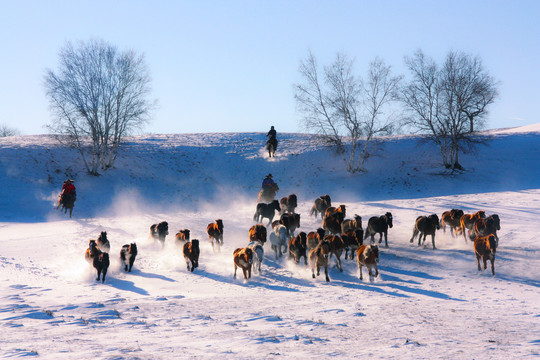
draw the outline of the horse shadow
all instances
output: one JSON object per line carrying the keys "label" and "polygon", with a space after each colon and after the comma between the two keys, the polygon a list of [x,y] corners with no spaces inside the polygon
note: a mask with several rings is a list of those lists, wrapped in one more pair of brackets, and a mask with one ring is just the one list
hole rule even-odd
{"label": "horse shadow", "polygon": [[169,277],[163,275],[152,273],[142,272],[144,271],[132,269],[131,274],[146,278],[154,279],[158,279],[170,282],[175,282],[177,281]]}
{"label": "horse shadow", "polygon": [[[414,280],[405,280],[393,275],[389,275],[386,271],[390,272],[432,280],[441,280],[444,278],[434,277],[426,273],[415,271],[409,271],[386,266],[379,266],[379,281],[371,281],[367,283],[348,273],[338,273],[330,274],[332,284],[350,288],[374,292],[396,297],[408,298],[411,294],[422,295],[439,299],[457,301],[467,301],[462,299],[454,298],[444,293],[435,291],[418,288],[402,284],[417,285],[422,285],[422,283]],[[364,275],[366,275],[364,268]]]}
{"label": "horse shadow", "polygon": [[[130,291],[140,295],[149,295],[148,291],[142,288],[135,286],[134,282],[126,280],[124,280],[116,278],[107,278],[107,280],[105,284],[106,285],[110,286],[119,290],[128,291]],[[98,286],[97,282],[94,286]],[[99,284],[100,286],[103,284]]]}

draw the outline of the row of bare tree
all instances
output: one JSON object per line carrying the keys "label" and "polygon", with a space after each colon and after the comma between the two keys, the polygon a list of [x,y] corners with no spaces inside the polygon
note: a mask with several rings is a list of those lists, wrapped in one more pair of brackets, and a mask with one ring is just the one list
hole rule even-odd
{"label": "row of bare tree", "polygon": [[[426,133],[440,148],[444,165],[452,169],[461,169],[458,159],[459,153],[474,143],[474,132],[482,126],[488,107],[498,95],[497,84],[484,68],[480,59],[463,53],[449,52],[443,64],[438,64],[420,51],[404,59],[410,74],[408,81],[401,75],[393,75],[390,66],[378,58],[372,61],[365,77],[357,76],[354,71],[354,62],[342,53],[337,54],[334,62],[320,70],[315,57],[311,52],[300,64],[301,83],[295,85],[295,97],[306,129],[319,134],[342,154],[348,170],[353,173],[364,170],[364,163],[369,156],[374,138],[379,135],[392,133],[396,127],[406,125],[414,131]],[[145,124],[156,104],[147,99],[150,92],[150,76],[143,57],[130,50],[121,52],[114,46],[99,39],[75,44],[68,42],[59,53],[60,64],[58,72],[47,70],[44,83],[47,96],[54,116],[49,128],[61,141],[77,149],[80,153],[87,171],[94,175],[113,166],[122,140],[130,131]]]}
{"label": "row of bare tree", "polygon": [[364,171],[364,164],[370,153],[369,148],[376,135],[391,134],[396,127],[407,126],[410,130],[427,134],[439,147],[445,167],[455,170],[462,169],[458,159],[459,152],[469,149],[476,143],[474,132],[483,126],[488,107],[498,96],[497,83],[484,68],[480,59],[464,53],[451,51],[447,55],[443,64],[439,65],[419,50],[411,57],[405,57],[405,63],[409,71],[409,78],[391,73],[391,67],[378,58],[371,62],[365,78],[355,75],[353,67],[354,63],[344,54],[338,53],[333,63],[320,70],[314,55],[310,52],[305,60],[301,61],[299,71],[303,82],[294,85],[296,103],[302,116],[302,122],[306,129],[318,133],[328,142],[336,146],[338,152],[342,154],[349,172]]}

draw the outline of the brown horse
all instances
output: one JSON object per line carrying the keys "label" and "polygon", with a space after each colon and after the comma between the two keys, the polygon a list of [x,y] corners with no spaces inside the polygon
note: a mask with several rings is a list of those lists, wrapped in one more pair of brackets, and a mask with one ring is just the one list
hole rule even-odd
{"label": "brown horse", "polygon": [[185,261],[187,266],[187,270],[193,272],[195,268],[197,268],[199,264],[198,264],[200,252],[199,243],[199,239],[194,239],[189,242],[186,242],[183,247],[183,253]]}
{"label": "brown horse", "polygon": [[283,197],[280,201],[281,211],[280,215],[281,215],[286,212],[290,213],[294,213],[295,210],[297,206],[297,196],[294,194],[292,194],[287,197]]}
{"label": "brown horse", "polygon": [[440,228],[440,222],[438,216],[435,214],[428,216],[419,216],[416,220],[412,236],[410,240],[411,244],[415,238],[418,234],[418,246],[425,243],[426,237],[427,235],[431,235],[432,239],[432,245],[434,250],[436,248],[434,239],[436,230]]}
{"label": "brown horse", "polygon": [[102,283],[104,283],[106,274],[109,266],[110,265],[109,254],[98,249],[97,245],[95,240],[89,240],[89,247],[85,253],[85,259],[94,266],[97,272],[97,276],[96,280],[98,281],[102,280]]}
{"label": "brown horse", "polygon": [[330,280],[328,274],[328,262],[330,254],[330,245],[327,240],[322,240],[316,247],[309,251],[309,260],[312,271],[312,277],[315,278],[315,268],[317,271],[317,276],[321,275],[320,274],[320,269],[324,267],[326,281],[329,282]]}
{"label": "brown horse", "polygon": [[490,234],[494,235],[498,246],[499,239],[497,234],[497,230],[500,230],[500,218],[496,213],[485,218],[481,218],[477,220],[474,224],[473,229],[471,235],[474,239],[477,235],[486,236]]}
{"label": "brown horse", "polygon": [[453,210],[443,212],[442,217],[441,215],[440,225],[444,233],[447,225],[450,227],[450,232],[453,238],[456,232],[460,227],[460,219],[464,214],[463,210],[459,209],[451,209]]}
{"label": "brown horse", "polygon": [[238,248],[233,252],[234,268],[234,278],[236,278],[237,268],[239,267],[243,270],[244,279],[251,278],[251,271],[253,260],[253,251],[249,248]]}
{"label": "brown horse", "polygon": [[340,258],[344,248],[345,248],[345,245],[341,236],[337,235],[326,235],[323,240],[329,241],[328,242],[330,246],[330,255],[328,260],[330,260],[330,258],[332,254],[335,256],[336,260],[337,267],[341,273],[343,271]]}
{"label": "brown horse", "polygon": [[301,258],[304,257],[305,265],[307,265],[307,236],[305,232],[300,232],[297,236],[292,238],[289,242],[289,257],[293,257],[296,264],[298,264]]}
{"label": "brown horse", "polygon": [[264,244],[267,240],[267,230],[265,226],[261,224],[256,224],[258,225],[253,225],[249,230],[249,240],[252,241],[257,241],[261,243],[261,245],[265,245]]}
{"label": "brown horse", "polygon": [[344,234],[348,232],[348,231],[362,229],[362,220],[361,216],[355,214],[354,219],[345,219],[341,225],[341,233]]}
{"label": "brown horse", "polygon": [[98,247],[101,251],[109,253],[110,251],[110,243],[108,239],[107,238],[107,233],[105,232],[101,232],[97,240],[97,245]]}
{"label": "brown horse", "polygon": [[385,247],[388,247],[387,236],[388,228],[392,228],[393,224],[393,218],[391,213],[387,212],[386,214],[379,217],[371,217],[368,222],[364,237],[364,241],[369,236],[371,236],[371,243],[374,243],[374,235],[378,233],[380,234],[379,244],[380,242],[381,244],[384,233],[385,243]]}
{"label": "brown horse", "polygon": [[345,233],[341,235],[343,241],[345,245],[345,259],[347,259],[350,250],[350,260],[353,260],[354,254],[357,250],[360,245],[363,245],[363,236],[364,232],[363,229],[357,229],[355,230],[350,230]]}
{"label": "brown horse", "polygon": [[335,213],[338,212],[342,213],[343,214],[343,218],[345,218],[346,214],[346,206],[343,204],[342,204],[338,206],[340,207],[331,207],[333,206],[328,207],[325,211],[325,217]]}
{"label": "brown horse", "polygon": [[218,219],[213,223],[208,224],[207,228],[208,240],[211,242],[213,250],[215,251],[214,246],[214,240],[215,240],[218,250],[218,252],[220,252],[220,248],[223,244],[223,227],[224,229],[223,223],[221,219]]}
{"label": "brown horse", "polygon": [[181,247],[182,245],[182,248],[184,244],[190,241],[190,230],[188,229],[184,229],[178,231],[175,236],[175,242],[176,246]]}
{"label": "brown horse", "polygon": [[366,266],[371,282],[373,279],[372,268],[374,268],[375,272],[374,276],[377,277],[379,273],[378,271],[377,264],[379,260],[379,250],[377,245],[362,245],[358,248],[357,257],[357,261],[359,272],[359,276],[360,280],[363,280],[362,269],[363,266]]}
{"label": "brown horse", "polygon": [[478,271],[481,271],[480,260],[482,259],[484,267],[484,271],[487,267],[487,260],[489,259],[491,262],[492,277],[495,275],[494,266],[495,256],[497,247],[496,242],[495,235],[491,234],[486,236],[477,236],[474,241],[474,250],[477,260]]}
{"label": "brown horse", "polygon": [[164,221],[157,224],[155,224],[151,225],[150,230],[150,235],[153,239],[158,240],[161,242],[162,248],[164,247],[165,239],[168,234],[169,234],[168,229],[168,222]]}
{"label": "brown horse", "polygon": [[464,214],[460,219],[460,230],[463,235],[466,243],[467,241],[466,234],[466,230],[472,230],[475,222],[479,219],[484,218],[485,218],[485,211],[481,210],[473,214]]}
{"label": "brown horse", "polygon": [[341,226],[344,220],[344,215],[342,212],[336,211],[324,217],[323,221],[322,222],[322,228],[332,234],[337,234],[341,233],[342,226],[341,228]]}
{"label": "brown horse", "polygon": [[138,253],[137,247],[136,243],[130,243],[132,244],[127,244],[123,245],[121,249],[120,256],[121,260],[124,265],[124,270],[130,272],[131,272],[134,262]]}
{"label": "brown horse", "polygon": [[280,223],[284,225],[287,229],[289,238],[293,238],[295,230],[300,227],[300,214],[295,214],[297,213],[292,214],[286,213],[280,216]]}
{"label": "brown horse", "polygon": [[318,198],[315,201],[310,213],[310,216],[314,216],[317,217],[319,212],[321,215],[321,220],[322,218],[323,220],[326,209],[331,206],[331,199],[329,195],[323,195]]}
{"label": "brown horse", "polygon": [[309,232],[307,235],[307,249],[308,253],[310,251],[317,246],[319,242],[323,240],[325,236],[325,231],[323,228],[319,228],[315,231]]}

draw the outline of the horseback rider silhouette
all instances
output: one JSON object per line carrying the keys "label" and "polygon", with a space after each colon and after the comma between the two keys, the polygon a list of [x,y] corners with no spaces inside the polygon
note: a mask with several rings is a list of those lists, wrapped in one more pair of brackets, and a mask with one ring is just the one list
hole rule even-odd
{"label": "horseback rider silhouette", "polygon": [[268,139],[266,143],[266,149],[267,149],[269,153],[269,157],[273,157],[278,144],[277,137],[277,133],[273,126],[271,126],[271,128],[266,135]]}

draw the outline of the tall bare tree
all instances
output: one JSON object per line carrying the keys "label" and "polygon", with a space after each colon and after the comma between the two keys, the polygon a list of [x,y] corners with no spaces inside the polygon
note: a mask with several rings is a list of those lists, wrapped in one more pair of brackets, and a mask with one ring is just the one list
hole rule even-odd
{"label": "tall bare tree", "polygon": [[348,171],[353,173],[364,170],[364,163],[368,156],[368,148],[374,136],[392,131],[390,117],[384,117],[384,111],[395,96],[401,76],[391,76],[391,69],[381,59],[375,59],[370,65],[366,81],[354,75],[353,68],[354,63],[344,54],[338,53],[333,63],[324,67],[324,77],[320,79],[316,60],[311,51],[306,60],[301,62],[299,70],[304,83],[294,85],[295,97],[299,110],[302,114],[302,121],[305,128],[321,135],[329,142],[336,145],[339,152],[343,154]]}
{"label": "tall bare tree", "polygon": [[113,166],[123,137],[146,123],[154,106],[148,99],[150,91],[150,77],[143,55],[138,55],[132,50],[121,52],[114,46],[100,40],[91,40],[87,42],[80,42],[75,45],[69,41],[59,53],[60,63],[58,73],[47,69],[45,77],[45,88],[54,117],[52,122],[48,127],[56,135],[68,135],[57,137],[75,147],[80,153],[87,171],[96,176],[99,169],[105,170]]}
{"label": "tall bare tree", "polygon": [[483,67],[480,60],[463,53],[449,52],[442,66],[438,67],[434,60],[427,58],[419,49],[412,58],[406,57],[405,62],[411,74],[410,81],[402,87],[401,98],[408,112],[407,123],[414,129],[423,133],[428,133],[433,141],[439,146],[445,167],[453,169],[462,169],[459,159],[459,153],[474,146],[476,141],[473,132],[481,127],[489,105],[494,101],[498,94],[495,81],[487,73]]}

